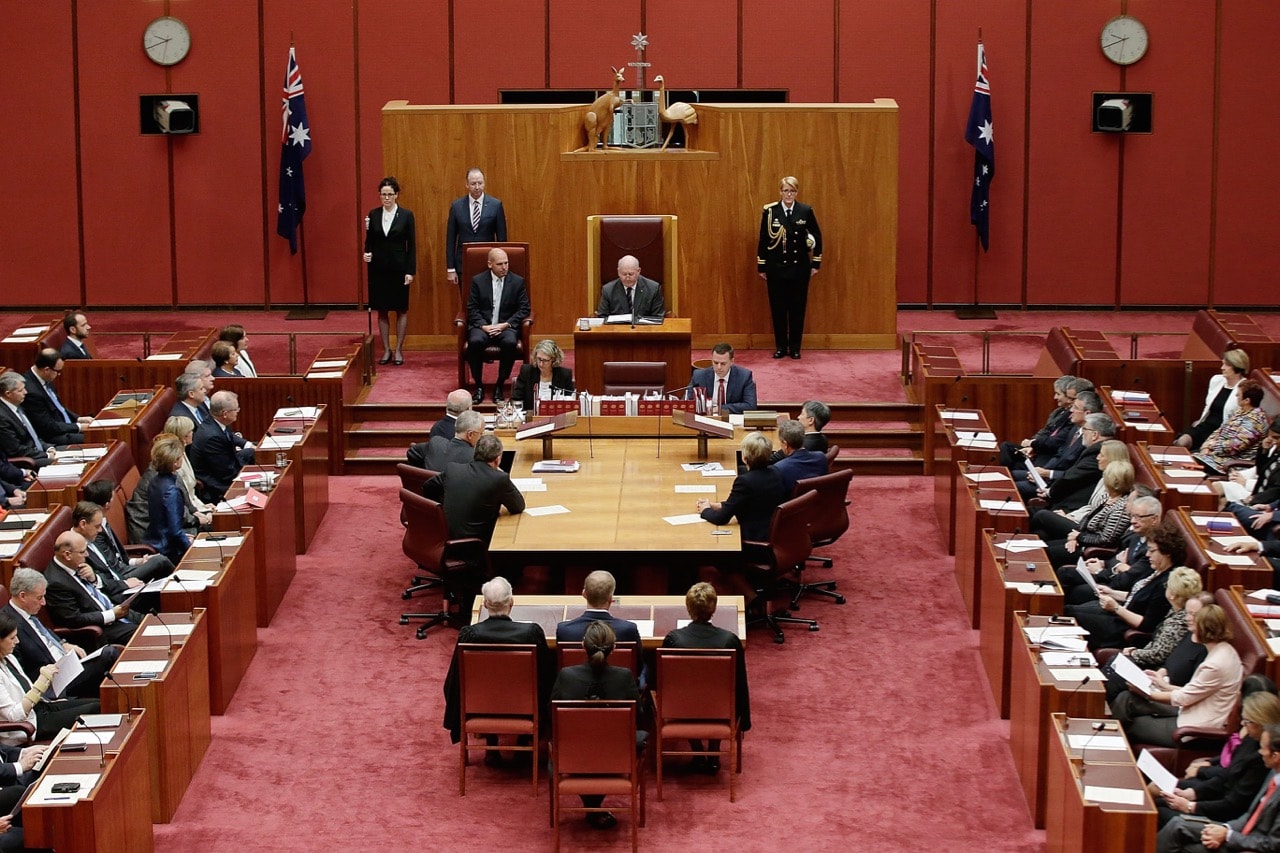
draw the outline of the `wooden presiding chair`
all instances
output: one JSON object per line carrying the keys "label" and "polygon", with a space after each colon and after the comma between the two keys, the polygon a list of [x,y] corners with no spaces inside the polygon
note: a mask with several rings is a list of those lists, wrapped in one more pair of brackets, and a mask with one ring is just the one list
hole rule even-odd
{"label": "wooden presiding chair", "polygon": [[587,218],[588,238],[586,316],[593,316],[601,296],[603,285],[617,278],[618,260],[627,254],[636,257],[640,264],[641,274],[661,285],[667,316],[679,316],[678,235],[678,217],[671,215],[594,215]]}
{"label": "wooden presiding chair", "polygon": [[[849,528],[848,506],[849,502],[847,496],[853,473],[851,468],[816,477],[799,480],[793,490],[796,496],[811,492],[816,493],[819,498],[809,519],[809,536],[813,547],[822,547],[835,543]],[[798,608],[801,596],[811,593],[823,595],[833,599],[838,604],[845,604],[846,598],[836,591],[836,581],[806,582],[802,580],[796,588],[791,604],[792,609]],[[827,569],[833,566],[833,558],[812,555],[807,559]],[[800,571],[803,579],[804,568]]]}
{"label": "wooden presiding chair", "polygon": [[664,746],[667,740],[679,741],[687,747],[687,740],[719,741],[728,773],[730,802],[736,801],[736,775],[741,772],[741,732],[738,727],[736,696],[736,649],[719,649],[658,648],[656,652],[657,687],[654,691],[657,789],[658,800],[663,801],[663,756],[703,756],[708,753]]}
{"label": "wooden presiding chair", "polygon": [[[422,494],[422,486],[439,473],[437,472],[404,463],[397,463],[396,470],[401,482],[401,487],[417,494]],[[410,600],[414,593],[441,586],[441,580],[436,574],[413,575],[411,584],[402,594],[402,600]],[[402,503],[401,520],[402,526],[407,526],[408,522],[406,509]]]}
{"label": "wooden presiding chair", "polygon": [[[470,243],[463,246],[462,269],[459,276],[460,308],[455,320],[458,349],[458,387],[469,387],[473,384],[470,377],[466,357],[468,331],[467,312],[467,301],[472,281],[475,276],[488,270],[487,261],[489,251],[494,248],[500,248],[506,251],[510,263],[509,272],[517,274],[524,279],[526,289],[532,302],[532,283],[530,278],[529,243]],[[517,365],[528,363],[532,352],[530,340],[531,330],[534,320],[534,311],[531,304],[530,314],[522,323],[517,344]],[[496,363],[501,355],[497,346],[488,346],[484,354],[484,363],[489,364]]]}
{"label": "wooden presiding chair", "polygon": [[588,700],[584,701],[556,701],[551,704],[552,726],[551,819],[554,833],[554,850],[560,849],[560,824],[564,812],[587,813],[609,811],[603,805],[598,808],[561,805],[561,796],[580,795],[628,796],[631,815],[631,837],[633,853],[638,849],[638,827],[644,824],[644,791],[642,763],[637,759],[636,736],[637,710],[635,701]]}
{"label": "wooden presiding chair", "polygon": [[[537,649],[532,645],[462,643],[458,645],[460,714],[461,730],[459,766],[459,794],[465,797],[465,774],[470,750],[494,751],[502,748],[532,753],[532,794],[537,795],[540,708],[538,681]],[[470,736],[492,736],[515,735],[529,738],[529,745],[500,746],[486,742],[470,743]]]}
{"label": "wooden presiding chair", "polygon": [[478,538],[450,539],[441,504],[403,488],[399,492],[405,526],[402,547],[403,552],[425,571],[433,573],[442,580],[442,610],[430,613],[407,613],[400,616],[400,624],[407,625],[411,619],[423,619],[427,621],[417,629],[417,639],[424,639],[430,627],[446,623],[455,618],[467,619],[470,615],[450,607],[456,600],[456,588],[453,577],[476,566],[487,564],[487,545]]}
{"label": "wooden presiding chair", "polygon": [[611,361],[603,363],[603,393],[607,395],[664,393],[667,362],[627,362]]}
{"label": "wooden presiding chair", "polygon": [[809,492],[782,503],[775,511],[771,524],[769,542],[743,541],[745,571],[757,594],[751,605],[756,611],[747,624],[765,624],[773,631],[775,644],[786,640],[779,623],[806,624],[811,632],[819,630],[818,621],[794,617],[786,610],[770,611],[772,601],[789,596],[796,583],[795,576],[812,551],[808,521],[817,509],[818,494]]}

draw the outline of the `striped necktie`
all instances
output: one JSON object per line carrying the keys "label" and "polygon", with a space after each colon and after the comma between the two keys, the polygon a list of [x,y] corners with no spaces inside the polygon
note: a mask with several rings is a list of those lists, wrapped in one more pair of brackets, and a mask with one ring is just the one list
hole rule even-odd
{"label": "striped necktie", "polygon": [[480,222],[481,212],[481,201],[477,199],[472,201],[471,222],[473,231],[478,232],[478,227]]}

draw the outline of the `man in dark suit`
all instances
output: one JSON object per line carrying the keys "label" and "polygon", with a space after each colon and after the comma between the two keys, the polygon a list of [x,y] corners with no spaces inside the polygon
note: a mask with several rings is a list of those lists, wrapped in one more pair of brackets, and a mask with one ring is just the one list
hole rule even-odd
{"label": "man in dark suit", "polygon": [[1000,445],[1000,464],[1011,469],[1023,467],[1025,458],[1048,459],[1055,455],[1070,435],[1070,408],[1076,393],[1070,388],[1076,377],[1064,374],[1053,383],[1054,408],[1048,417],[1045,424],[1033,437],[1021,440],[1018,444],[1007,440]]}
{"label": "man in dark suit", "polygon": [[447,280],[457,286],[462,266],[463,244],[478,242],[507,242],[507,231],[505,215],[501,200],[485,194],[485,176],[479,168],[473,168],[468,171],[466,178],[468,194],[451,202],[446,228]]}
{"label": "man in dark suit", "polygon": [[6,458],[21,457],[30,457],[38,468],[55,461],[56,453],[53,444],[40,438],[32,422],[21,407],[27,395],[26,383],[21,375],[13,371],[7,371],[0,375],[0,451]]}
{"label": "man in dark suit", "polygon": [[612,315],[632,315],[636,318],[643,317],[662,317],[665,313],[665,304],[660,283],[640,275],[641,268],[638,259],[628,254],[620,259],[617,266],[618,277],[604,285],[596,312],[597,317],[606,318]]}
{"label": "man in dark suit", "polygon": [[[1233,514],[1251,535],[1262,540],[1276,538],[1276,513],[1280,508],[1280,418],[1276,418],[1270,424],[1256,459],[1256,479],[1252,493],[1242,501],[1229,501],[1224,508]],[[1230,475],[1231,480],[1238,483],[1243,481],[1243,475],[1234,470]],[[1222,495],[1222,483],[1210,483],[1211,487]]]}
{"label": "man in dark suit", "polygon": [[40,438],[57,446],[64,446],[85,443],[85,438],[81,429],[93,421],[91,417],[82,417],[65,407],[58,396],[54,383],[63,370],[64,360],[55,349],[44,349],[38,355],[33,366],[23,375],[26,385],[27,394],[22,404],[22,408],[34,426]]}
{"label": "man in dark suit", "polygon": [[411,444],[406,454],[407,464],[428,469],[426,457],[431,440],[437,437],[452,439],[456,433],[456,420],[459,415],[471,408],[472,403],[471,392],[464,389],[458,389],[449,393],[446,402],[445,416],[432,425],[427,441]]}
{"label": "man in dark suit", "polygon": [[26,487],[34,475],[21,469],[9,462],[7,457],[0,451],[0,508],[7,509],[15,509],[25,506],[26,500]]}
{"label": "man in dark suit", "polygon": [[1265,764],[1270,771],[1257,795],[1242,815],[1224,824],[1189,820],[1180,815],[1169,821],[1157,835],[1157,853],[1201,853],[1208,850],[1239,851],[1272,851],[1280,848],[1280,724],[1268,724],[1263,728],[1259,750]]}
{"label": "man in dark suit", "polygon": [[[59,638],[39,620],[38,615],[45,602],[48,583],[43,575],[34,569],[17,568],[10,582],[8,612],[17,625],[19,641],[14,654],[27,677],[34,682],[39,676],[42,667],[56,662],[70,652],[83,660],[86,654],[83,648]],[[84,670],[68,684],[62,695],[91,699],[99,699],[99,686],[120,652],[116,646],[107,646],[100,654],[82,664]]]}
{"label": "man in dark suit", "polygon": [[1115,437],[1115,424],[1109,416],[1100,412],[1087,415],[1081,433],[1081,440],[1084,446],[1079,457],[1072,466],[1059,474],[1054,471],[1041,495],[1046,499],[1046,509],[1070,512],[1086,505],[1103,473],[1097,461],[1102,442]]}
{"label": "man in dark suit", "polygon": [[468,335],[467,358],[475,384],[473,400],[477,404],[483,401],[483,366],[484,350],[495,343],[500,349],[499,367],[493,397],[495,403],[503,402],[503,389],[516,358],[521,324],[532,312],[523,277],[509,271],[509,258],[504,250],[496,248],[487,253],[489,271],[473,277],[467,302]]}
{"label": "man in dark suit", "polygon": [[103,630],[103,643],[127,644],[143,617],[123,604],[112,605],[111,596],[120,592],[114,581],[96,576],[86,562],[87,543],[79,533],[69,530],[59,536],[55,544],[55,556],[44,572],[48,585],[46,593],[48,611],[55,625],[68,628],[99,627]]}
{"label": "man in dark suit", "polygon": [[702,389],[710,411],[737,414],[757,408],[757,391],[751,371],[734,364],[734,348],[726,342],[720,342],[713,347],[711,357],[712,367],[695,369],[692,374],[691,387],[686,393],[686,400],[696,397],[696,389]]}
{"label": "man in dark suit", "polygon": [[[165,555],[153,554],[133,564],[113,548],[103,544],[111,540],[103,532],[104,507],[96,503],[86,500],[76,503],[72,515],[72,529],[86,539],[87,544],[86,561],[97,575],[117,581],[123,587],[121,600],[148,581],[171,575],[175,569],[173,564]],[[151,604],[158,604],[158,594],[148,593],[139,597],[136,609],[143,611],[152,610]]]}
{"label": "man in dark suit", "polygon": [[774,466],[781,476],[787,494],[791,495],[798,480],[821,476],[829,473],[829,464],[825,453],[804,448],[805,437],[804,428],[798,420],[785,420],[779,426],[779,439],[782,445],[783,458],[775,462]]}
{"label": "man in dark suit", "polygon": [[[514,602],[510,583],[505,578],[498,576],[484,584],[481,591],[488,616],[484,621],[463,626],[458,635],[457,645],[472,643],[532,645],[536,647],[540,704],[545,705],[555,673],[553,657],[549,651],[543,629],[539,624],[513,621],[509,615]],[[457,743],[461,737],[459,682],[459,668],[460,656],[456,646],[443,687],[446,702],[443,726],[450,732],[452,742]],[[492,765],[500,763],[499,752],[486,752],[485,763]],[[489,743],[496,746],[496,738]]]}
{"label": "man in dark suit", "polygon": [[474,410],[470,410],[459,415],[456,424],[456,432],[453,438],[447,439],[442,436],[436,436],[429,440],[424,459],[424,467],[431,471],[444,472],[449,464],[455,462],[465,464],[469,463],[475,459],[475,446],[484,432],[483,416]]}
{"label": "man in dark suit", "polygon": [[[613,630],[618,642],[634,642],[639,646],[641,639],[637,624],[631,621],[613,617],[609,610],[613,602],[616,582],[612,574],[601,569],[590,573],[585,580],[582,594],[588,606],[580,616],[558,623],[556,630],[556,643],[581,643],[587,627],[594,621],[607,622]],[[641,670],[639,681],[642,690],[648,682],[648,670],[646,664]]]}
{"label": "man in dark suit", "polygon": [[79,359],[92,359],[93,355],[88,352],[85,341],[89,337],[91,326],[84,312],[69,312],[63,319],[63,324],[66,335],[66,339],[61,346],[60,353],[64,359],[70,360]]}
{"label": "man in dark suit", "polygon": [[[1080,392],[1068,409],[1070,424],[1066,440],[1053,457],[1036,461],[1035,469],[1042,479],[1048,483],[1060,476],[1077,462],[1083,452],[1085,445],[1083,437],[1085,418],[1090,414],[1102,412],[1101,399],[1094,392]],[[1036,497],[1038,486],[1028,470],[1025,461],[1010,471],[1018,490],[1024,501]]]}
{"label": "man in dark suit", "polygon": [[822,434],[822,430],[830,420],[830,407],[818,400],[808,400],[803,403],[799,414],[797,418],[805,430],[804,439],[804,448],[810,450],[815,450],[825,453],[829,446],[826,436]]}
{"label": "man in dark suit", "polygon": [[191,421],[194,430],[207,419],[207,396],[201,379],[197,376],[185,372],[177,377],[174,383],[175,392],[177,399],[169,413],[168,417],[181,417]]}
{"label": "man in dark suit", "polygon": [[220,391],[214,394],[211,404],[211,418],[200,424],[195,433],[190,450],[190,459],[195,475],[204,485],[203,499],[211,503],[220,501],[244,465],[253,458],[254,445],[231,429],[239,414],[238,396],[234,392]]}

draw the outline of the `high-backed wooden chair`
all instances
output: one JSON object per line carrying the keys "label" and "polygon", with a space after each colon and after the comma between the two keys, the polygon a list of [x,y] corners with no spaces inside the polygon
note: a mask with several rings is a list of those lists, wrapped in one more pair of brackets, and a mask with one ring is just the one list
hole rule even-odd
{"label": "high-backed wooden chair", "polygon": [[[663,758],[668,755],[687,756],[706,756],[707,752],[697,752],[687,748],[689,740],[720,741],[724,764],[728,767],[730,802],[736,801],[736,775],[741,772],[741,733],[738,727],[736,696],[736,649],[717,649],[658,648],[656,652],[656,688],[654,692],[657,788],[658,800],[663,801]],[[675,740],[684,747],[667,748],[666,743]]]}
{"label": "high-backed wooden chair", "polygon": [[[809,534],[812,547],[824,547],[834,543],[849,529],[848,504],[848,491],[853,475],[852,469],[846,469],[817,477],[802,479],[796,483],[793,494],[797,496],[811,492],[818,494],[818,500],[809,519]],[[845,597],[836,591],[837,587],[836,581],[802,582],[797,585],[791,604],[791,608],[798,608],[801,597],[810,593],[819,594],[831,598],[838,604],[845,604]],[[826,568],[833,567],[833,560],[829,557],[811,555],[807,560]]]}
{"label": "high-backed wooden chair", "polygon": [[[465,775],[470,750],[492,751],[504,749],[532,752],[532,794],[537,795],[540,705],[538,689],[537,651],[534,645],[482,644],[463,643],[458,645],[461,734],[459,764],[459,794],[465,797]],[[470,738],[492,735],[511,735],[528,737],[529,745],[492,745],[483,740],[472,742]]]}
{"label": "high-backed wooden chair", "polygon": [[638,827],[644,825],[644,790],[642,766],[637,757],[636,740],[637,707],[635,701],[556,701],[551,704],[552,727],[551,817],[554,835],[554,849],[560,849],[560,824],[564,813],[601,813],[609,810],[605,807],[566,806],[561,803],[562,796],[600,795],[628,797],[631,819],[632,853],[638,849]]}
{"label": "high-backed wooden chair", "polygon": [[617,263],[625,255],[635,256],[640,264],[642,275],[660,283],[668,316],[679,316],[678,217],[671,215],[594,215],[587,218],[588,245],[587,250],[587,285],[585,316],[593,316],[600,298],[603,285],[617,278]]}
{"label": "high-backed wooden chair", "polygon": [[[609,656],[609,665],[629,669],[638,677],[641,668],[642,660],[641,651],[635,642],[616,642],[613,651]],[[579,643],[565,643],[556,646],[559,668],[563,669],[570,666],[584,664],[589,661],[584,647]]]}
{"label": "high-backed wooden chair", "polygon": [[775,611],[769,610],[773,601],[788,598],[797,581],[794,577],[813,550],[809,534],[809,519],[814,512],[818,501],[817,493],[809,492],[782,503],[775,511],[771,524],[769,542],[743,541],[745,572],[758,594],[751,605],[755,612],[749,620],[749,625],[763,623],[773,631],[775,644],[786,642],[780,623],[806,624],[811,632],[819,630],[818,621],[794,617],[785,609]]}
{"label": "high-backed wooden chair", "polygon": [[[509,263],[509,272],[517,274],[524,279],[526,289],[531,301],[530,315],[522,322],[517,345],[517,365],[528,363],[532,350],[530,338],[535,312],[532,307],[533,289],[530,276],[529,243],[471,243],[463,246],[462,269],[459,276],[459,311],[455,318],[458,347],[458,387],[468,387],[472,384],[466,359],[468,328],[466,307],[472,281],[475,276],[488,270],[487,261],[489,251],[494,248],[500,248],[507,252]],[[489,364],[497,362],[501,355],[497,346],[489,346],[484,353],[484,363]]]}
{"label": "high-backed wooden chair", "polygon": [[667,362],[628,362],[610,361],[602,364],[604,395],[662,393],[665,389]]}
{"label": "high-backed wooden chair", "polygon": [[403,488],[399,491],[405,528],[402,544],[402,551],[425,571],[433,573],[441,579],[442,591],[442,607],[440,611],[425,613],[407,613],[400,616],[400,624],[407,625],[411,619],[422,619],[426,622],[418,627],[416,635],[418,639],[424,639],[430,627],[446,623],[455,618],[468,618],[469,614],[451,612],[451,603],[456,602],[456,591],[452,578],[474,566],[487,562],[487,545],[478,538],[450,539],[441,504]]}

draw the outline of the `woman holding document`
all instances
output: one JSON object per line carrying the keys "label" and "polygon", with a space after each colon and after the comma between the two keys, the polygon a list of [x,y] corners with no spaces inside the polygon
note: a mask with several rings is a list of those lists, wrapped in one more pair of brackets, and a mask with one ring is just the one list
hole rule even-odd
{"label": "woman holding document", "polygon": [[[63,728],[71,728],[80,715],[100,712],[100,701],[91,699],[45,700],[44,695],[51,685],[57,665],[49,664],[41,668],[39,678],[33,683],[27,679],[13,653],[19,642],[17,624],[9,613],[0,611],[0,720],[8,722],[26,722],[35,726],[34,741],[46,741],[52,738]],[[8,744],[25,743],[28,739],[21,731],[0,732],[0,743]]]}
{"label": "woman holding document", "polygon": [[1163,523],[1153,531],[1148,544],[1148,558],[1153,570],[1151,574],[1135,583],[1127,594],[1100,585],[1098,599],[1079,605],[1070,605],[1065,608],[1066,615],[1075,617],[1080,625],[1089,631],[1088,642],[1090,649],[1121,648],[1125,645],[1125,633],[1131,629],[1151,634],[1165,617],[1171,606],[1166,595],[1166,586],[1171,568],[1184,562],[1186,557],[1186,543],[1180,531],[1169,523]]}

